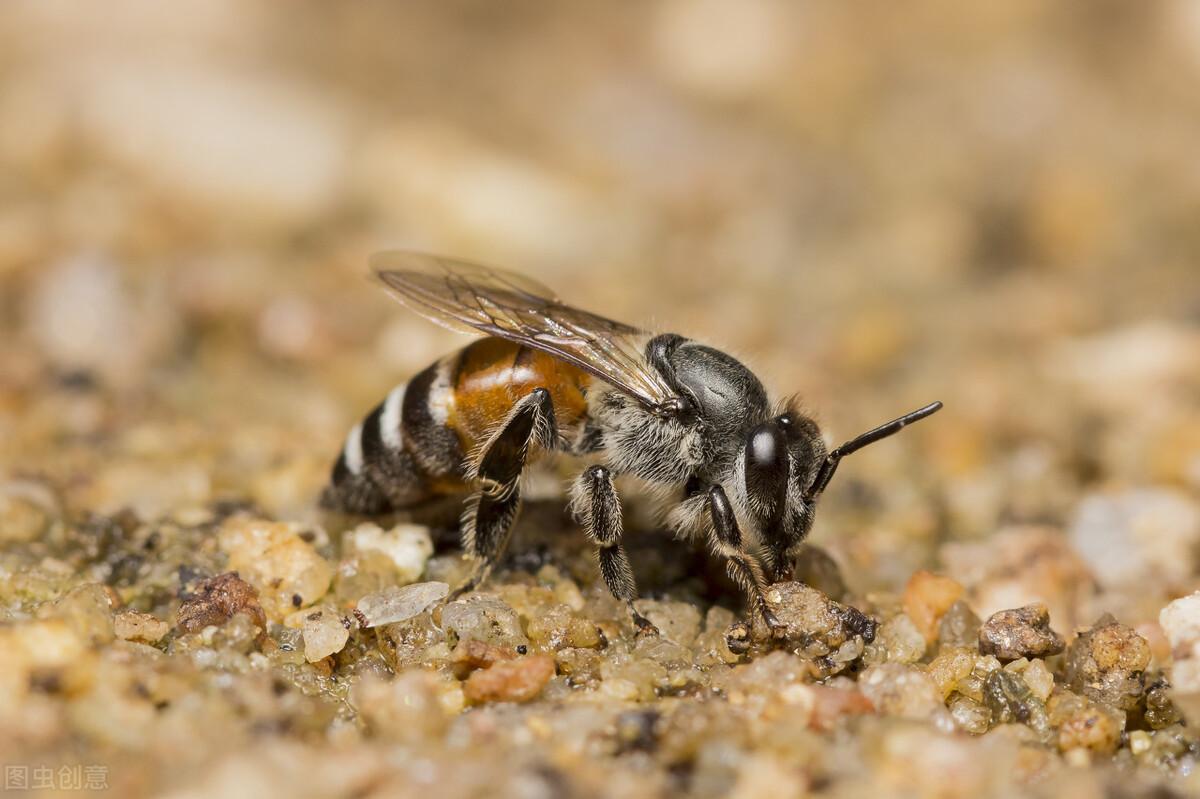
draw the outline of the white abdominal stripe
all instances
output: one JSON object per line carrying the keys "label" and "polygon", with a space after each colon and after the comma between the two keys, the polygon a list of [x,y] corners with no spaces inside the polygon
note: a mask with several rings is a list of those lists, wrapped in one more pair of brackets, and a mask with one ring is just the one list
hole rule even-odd
{"label": "white abdominal stripe", "polygon": [[342,453],[345,465],[348,471],[355,475],[362,474],[363,462],[362,437],[362,423],[360,422],[353,427],[347,436]]}
{"label": "white abdominal stripe", "polygon": [[381,443],[387,453],[398,453],[403,450],[404,444],[402,413],[406,385],[402,384],[393,389],[387,396],[382,406],[354,426],[345,439],[342,456],[347,471],[356,476],[363,474],[368,454],[374,459],[381,457],[377,449]]}
{"label": "white abdominal stripe", "polygon": [[392,390],[388,395],[385,401],[382,414],[379,419],[381,440],[389,450],[395,451],[403,448],[402,411],[406,384],[401,384]]}

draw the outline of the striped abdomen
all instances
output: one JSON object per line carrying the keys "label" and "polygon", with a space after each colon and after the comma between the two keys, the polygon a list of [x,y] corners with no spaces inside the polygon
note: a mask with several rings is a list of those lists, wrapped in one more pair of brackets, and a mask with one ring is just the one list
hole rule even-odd
{"label": "striped abdomen", "polygon": [[355,513],[373,514],[409,507],[440,495],[465,492],[467,458],[507,416],[514,403],[539,386],[550,391],[560,431],[578,426],[586,415],[585,391],[591,378],[585,372],[547,354],[507,340],[492,337],[478,340],[456,353],[443,357],[404,385],[398,386],[350,432],[332,471],[331,482],[321,501],[327,506]]}

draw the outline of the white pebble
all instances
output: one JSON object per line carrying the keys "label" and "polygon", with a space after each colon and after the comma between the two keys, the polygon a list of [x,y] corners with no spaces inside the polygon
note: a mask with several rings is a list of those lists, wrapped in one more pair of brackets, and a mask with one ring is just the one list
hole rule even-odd
{"label": "white pebble", "polygon": [[433,604],[446,597],[449,592],[449,585],[441,582],[424,582],[401,587],[390,587],[376,593],[365,596],[358,601],[357,610],[364,627],[375,627],[406,620],[419,614]]}
{"label": "white pebble", "polygon": [[1180,692],[1200,691],[1200,637],[1200,591],[1190,595],[1171,602],[1160,613],[1159,622],[1172,648],[1173,660],[1170,677],[1173,687]]}
{"label": "white pebble", "polygon": [[395,567],[399,584],[406,584],[418,580],[424,572],[426,563],[433,553],[433,544],[427,527],[413,524],[400,524],[386,531],[374,523],[364,522],[348,533],[351,546],[359,552],[372,551],[379,552],[391,560]]}
{"label": "white pebble", "polygon": [[1200,541],[1200,506],[1180,492],[1153,489],[1127,491],[1115,494],[1094,494],[1085,498],[1080,505],[1070,532],[1071,543],[1103,583],[1120,585],[1150,579],[1169,583],[1189,580],[1196,564],[1195,550]]}
{"label": "white pebble", "polygon": [[349,632],[337,614],[328,609],[312,611],[305,618],[302,631],[306,658],[309,662],[315,662],[342,650],[348,640]]}

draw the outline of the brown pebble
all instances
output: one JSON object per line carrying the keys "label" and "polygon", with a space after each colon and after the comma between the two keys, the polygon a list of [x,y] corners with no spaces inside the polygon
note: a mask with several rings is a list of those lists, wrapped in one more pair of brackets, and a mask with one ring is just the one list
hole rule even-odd
{"label": "brown pebble", "polygon": [[195,632],[209,625],[221,625],[238,613],[244,611],[265,631],[266,618],[258,599],[258,593],[251,585],[240,578],[237,572],[228,572],[201,582],[193,593],[185,599],[178,612],[177,627],[184,632]]}
{"label": "brown pebble", "polygon": [[470,673],[478,669],[491,667],[499,662],[513,659],[516,655],[513,651],[475,639],[463,639],[455,648],[451,655],[451,660],[460,679],[465,678]]}
{"label": "brown pebble", "polygon": [[[778,623],[771,638],[764,642],[752,641],[751,646],[757,644],[786,649],[821,664],[821,670],[827,674],[837,673],[861,655],[863,645],[875,639],[878,622],[855,608],[835,602],[816,589],[796,582],[786,582],[771,585],[763,595]],[[731,630],[726,642],[735,654],[742,630]],[[758,630],[751,630],[752,639]]]}
{"label": "brown pebble", "polygon": [[1049,614],[1046,606],[1040,602],[1020,608],[1001,611],[994,614],[985,622],[979,632],[979,644],[981,653],[993,655],[1003,661],[1016,660],[1023,657],[1031,658],[1044,657],[1062,652],[1064,648],[1063,638],[1049,627]]}
{"label": "brown pebble", "polygon": [[951,578],[921,570],[914,573],[907,583],[903,597],[904,612],[914,623],[925,639],[927,644],[937,640],[940,620],[954,604],[961,599],[964,593],[963,586]]}
{"label": "brown pebble", "polygon": [[547,655],[533,655],[513,660],[497,662],[487,668],[472,672],[463,686],[464,697],[473,704],[492,702],[526,702],[536,697],[555,674],[555,660]]}
{"label": "brown pebble", "polygon": [[1149,664],[1151,654],[1148,642],[1134,630],[1117,622],[1111,615],[1106,614],[1090,628],[1081,632],[1072,643],[1067,655],[1066,670],[1066,683],[1072,690],[1098,702],[1128,711],[1138,707],[1145,684],[1145,671]]}

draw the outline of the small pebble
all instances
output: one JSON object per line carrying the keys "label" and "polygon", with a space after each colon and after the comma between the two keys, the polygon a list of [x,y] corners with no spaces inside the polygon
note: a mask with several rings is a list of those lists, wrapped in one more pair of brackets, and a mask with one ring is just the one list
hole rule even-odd
{"label": "small pebble", "polygon": [[157,643],[170,631],[170,624],[151,615],[130,609],[122,609],[115,614],[113,621],[115,635],[120,639],[152,644]]}
{"label": "small pebble", "polygon": [[424,572],[426,563],[433,553],[433,545],[428,527],[414,524],[401,524],[386,530],[371,522],[364,522],[346,534],[348,542],[355,550],[378,552],[386,556],[393,565],[397,582],[402,585],[418,580]]}
{"label": "small pebble", "polygon": [[1073,641],[1067,653],[1065,683],[1074,691],[1101,703],[1127,711],[1136,709],[1141,701],[1145,680],[1145,672],[1150,660],[1150,650],[1147,641],[1130,628],[1117,622],[1111,615],[1105,615],[1090,628],[1080,632]]}
{"label": "small pebble", "polygon": [[1019,674],[1035,696],[1044,702],[1048,699],[1054,687],[1054,676],[1046,666],[1044,661],[1040,659],[1029,660],[1021,659],[1005,665],[1005,669]]}
{"label": "small pebble", "polygon": [[973,673],[980,655],[974,649],[962,648],[943,648],[927,667],[927,672],[937,686],[944,697],[948,697],[954,692],[959,690],[959,684]]}
{"label": "small pebble", "polygon": [[512,659],[523,652],[504,649],[475,639],[466,639],[459,642],[451,655],[451,660],[460,674],[464,676],[472,671],[482,668],[487,668],[499,662]]}
{"label": "small pebble", "polygon": [[941,693],[931,678],[924,672],[914,667],[898,663],[885,663],[867,668],[859,678],[859,688],[881,714],[912,719],[927,719],[940,712],[945,712]]}
{"label": "small pebble", "polygon": [[926,650],[926,640],[917,626],[907,615],[902,613],[895,616],[880,625],[876,639],[877,643],[885,649],[888,662],[912,663],[922,659]]}
{"label": "small pebble", "polygon": [[677,601],[643,600],[639,603],[640,612],[659,630],[661,636],[684,646],[690,646],[696,639],[700,632],[701,620],[700,610],[692,603]]}
{"label": "small pebble", "polygon": [[305,659],[311,662],[317,662],[342,650],[349,639],[349,632],[339,616],[329,608],[324,608],[310,611],[305,618],[302,629]]}
{"label": "small pebble", "polygon": [[977,647],[979,631],[983,623],[966,602],[958,599],[947,611],[942,617],[939,623],[937,639],[941,647]]}
{"label": "small pebble", "polygon": [[[863,653],[863,644],[875,640],[879,623],[853,607],[834,602],[817,590],[796,582],[786,582],[770,586],[764,594],[767,603],[780,623],[773,637],[764,643],[769,647],[775,646],[788,649],[820,663],[822,670],[833,673],[841,670]],[[746,642],[739,631],[732,628],[728,643],[732,650]]]}
{"label": "small pebble", "polygon": [[303,602],[312,604],[322,599],[328,590],[333,576],[333,568],[304,537],[304,528],[295,524],[267,521],[244,516],[233,516],[223,524],[218,535],[219,546],[228,557],[229,568],[237,572],[258,590],[261,605],[268,617],[275,621],[281,621],[294,611],[293,596],[300,595]]}
{"label": "small pebble", "polygon": [[1059,690],[1053,694],[1047,704],[1049,724],[1057,730],[1056,740],[1059,750],[1065,753],[1075,749],[1111,754],[1119,744],[1124,725],[1124,719],[1119,711],[1105,707],[1067,690]]}
{"label": "small pebble", "polygon": [[1172,662],[1170,673],[1172,686],[1177,692],[1200,694],[1200,591],[1173,601],[1162,610],[1159,616],[1159,623],[1171,647]]}
{"label": "small pebble", "polygon": [[1043,657],[1063,652],[1064,644],[1063,638],[1049,627],[1049,612],[1044,604],[1037,603],[1013,610],[1005,610],[994,614],[984,623],[979,633],[980,652],[993,655],[1003,661],[1021,658]]}
{"label": "small pebble", "polygon": [[526,702],[536,697],[555,674],[555,663],[553,658],[545,655],[531,655],[514,660],[497,662],[487,668],[471,672],[463,687],[464,696],[472,705],[492,702]]}
{"label": "small pebble", "polygon": [[922,570],[914,573],[906,585],[903,597],[904,610],[928,643],[937,640],[941,621],[945,615],[962,597],[964,593],[963,585],[950,578]]}
{"label": "small pebble", "polygon": [[518,613],[508,604],[496,597],[488,595],[477,594],[447,604],[442,610],[441,625],[458,640],[474,639],[503,648],[514,649],[521,645],[528,645],[529,641],[525,633]]}
{"label": "small pebble", "polygon": [[182,632],[195,632],[207,626],[223,624],[239,612],[245,612],[265,631],[266,617],[258,600],[258,594],[254,587],[240,578],[237,572],[229,572],[206,580],[199,584],[193,593],[185,599],[178,612],[177,625]]}
{"label": "small pebble", "polygon": [[446,597],[449,592],[449,585],[441,582],[426,582],[413,584],[402,587],[391,587],[377,593],[362,597],[358,602],[356,608],[356,616],[363,627],[370,628],[403,621],[418,615],[435,603]]}
{"label": "small pebble", "polygon": [[1040,734],[1047,734],[1049,727],[1045,707],[1019,675],[1004,669],[997,669],[989,674],[984,685],[984,703],[992,713],[993,722],[999,724],[1016,722],[1026,725]]}
{"label": "small pebble", "polygon": [[[567,604],[554,604],[547,609],[530,617],[526,626],[526,632],[532,644],[543,649],[556,650],[566,647],[575,647],[592,648],[600,645],[601,637],[599,629],[595,623],[577,614]],[[655,622],[664,620],[650,615],[651,620]],[[664,626],[658,627],[665,633]]]}
{"label": "small pebble", "polygon": [[961,694],[955,694],[949,700],[947,706],[955,725],[960,729],[974,735],[981,735],[987,732],[990,726],[992,714],[990,710],[983,704]]}
{"label": "small pebble", "polygon": [[1160,679],[1153,684],[1147,687],[1145,698],[1146,707],[1144,717],[1147,725],[1156,730],[1169,727],[1180,722],[1181,715],[1179,710],[1172,701],[1170,687],[1165,680]]}

